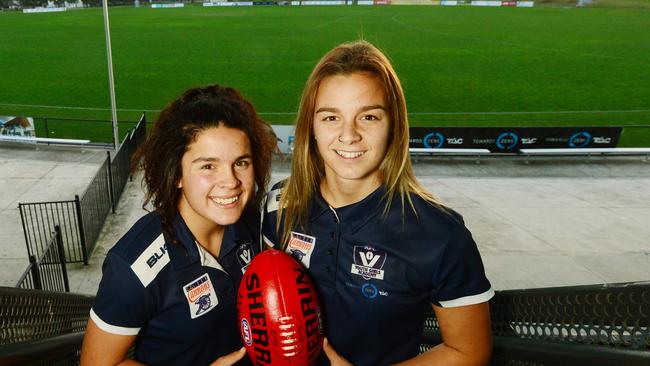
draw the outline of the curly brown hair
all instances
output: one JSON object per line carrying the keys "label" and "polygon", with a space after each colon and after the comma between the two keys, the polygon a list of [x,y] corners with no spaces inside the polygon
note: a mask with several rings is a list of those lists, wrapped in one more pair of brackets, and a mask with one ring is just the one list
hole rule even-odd
{"label": "curly brown hair", "polygon": [[147,139],[138,149],[131,160],[132,171],[142,167],[144,172],[143,183],[146,192],[143,208],[150,203],[160,215],[164,232],[174,243],[176,239],[171,226],[178,213],[177,207],[181,196],[181,190],[177,185],[182,175],[181,160],[189,145],[194,142],[198,134],[205,129],[217,127],[221,124],[227,127],[241,130],[246,134],[250,142],[256,186],[256,192],[249,204],[257,208],[261,204],[270,175],[272,153],[277,147],[276,137],[270,125],[259,117],[253,105],[235,89],[216,84],[188,89],[182,96],[172,102],[162,110]]}

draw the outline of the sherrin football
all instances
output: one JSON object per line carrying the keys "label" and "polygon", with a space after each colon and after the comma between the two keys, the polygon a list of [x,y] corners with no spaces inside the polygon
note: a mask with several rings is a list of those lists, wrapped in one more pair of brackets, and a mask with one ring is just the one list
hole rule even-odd
{"label": "sherrin football", "polygon": [[237,308],[241,335],[249,357],[256,366],[270,365],[277,366],[310,366],[315,363],[322,348],[323,337],[319,305],[316,292],[305,267],[288,254],[277,250],[269,249],[254,257],[244,275],[238,291]]}

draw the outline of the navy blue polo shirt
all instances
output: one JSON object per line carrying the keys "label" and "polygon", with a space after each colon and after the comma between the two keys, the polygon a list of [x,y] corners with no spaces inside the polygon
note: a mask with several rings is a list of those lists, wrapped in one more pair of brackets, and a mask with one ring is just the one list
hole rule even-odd
{"label": "navy blue polo shirt", "polygon": [[159,215],[154,212],[143,217],[126,233],[108,253],[103,265],[103,275],[90,317],[105,332],[123,335],[138,335],[135,344],[135,359],[148,365],[208,365],[221,356],[239,349],[242,345],[237,324],[236,307],[236,292],[244,272],[254,255],[259,252],[259,214],[248,209],[238,223],[226,227],[218,260],[197,243],[179,214],[174,222],[173,231],[178,243],[168,242],[163,234]]}
{"label": "navy blue polo shirt", "polygon": [[[417,216],[406,201],[403,211],[400,196],[394,197],[388,213],[384,214],[385,202],[382,198],[387,189],[381,187],[359,202],[335,209],[329,206],[319,193],[312,202],[307,229],[293,230],[285,249],[307,266],[320,294],[325,333],[333,346],[342,356],[357,366],[372,366],[393,364],[417,356],[426,312],[433,304],[443,307],[453,307],[487,302],[494,294],[484,272],[484,268],[476,245],[458,212],[438,208],[416,195],[411,195]],[[266,245],[278,247],[279,235],[276,231],[276,217],[280,191],[277,184],[267,197],[262,231]],[[329,364],[323,353],[320,364]]]}

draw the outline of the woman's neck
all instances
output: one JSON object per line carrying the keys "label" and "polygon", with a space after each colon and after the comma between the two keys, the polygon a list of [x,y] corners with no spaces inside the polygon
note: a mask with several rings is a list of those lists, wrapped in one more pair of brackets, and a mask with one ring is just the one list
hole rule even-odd
{"label": "woman's neck", "polygon": [[320,187],[321,194],[327,203],[332,207],[337,208],[349,205],[358,202],[362,200],[376,190],[381,184],[380,180],[375,175],[366,179],[359,179],[349,180],[337,178],[329,178],[325,177],[321,182]]}
{"label": "woman's neck", "polygon": [[188,210],[184,210],[182,204],[179,208],[180,214],[191,233],[199,244],[216,258],[218,258],[225,230],[225,227],[217,224],[213,222],[195,214],[194,211]]}

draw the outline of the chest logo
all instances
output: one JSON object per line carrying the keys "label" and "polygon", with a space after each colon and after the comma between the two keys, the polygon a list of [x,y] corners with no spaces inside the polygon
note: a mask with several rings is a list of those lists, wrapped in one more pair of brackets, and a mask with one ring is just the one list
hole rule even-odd
{"label": "chest logo", "polygon": [[203,315],[210,311],[218,304],[218,300],[210,279],[207,273],[206,273],[183,287],[184,293],[188,302],[191,318],[194,319]]}
{"label": "chest logo", "polygon": [[254,255],[253,250],[250,243],[244,243],[239,246],[237,250],[237,258],[241,268],[242,273],[244,273],[252,260]]}
{"label": "chest logo", "polygon": [[361,276],[366,280],[372,279],[383,280],[384,278],[384,272],[383,268],[387,257],[386,253],[367,246],[354,246],[353,254],[354,258],[354,263],[352,264],[351,273]]}
{"label": "chest logo", "polygon": [[316,238],[312,236],[307,235],[296,232],[292,232],[287,246],[286,251],[288,253],[302,263],[305,267],[309,268],[310,261],[311,255],[313,251],[315,246]]}

